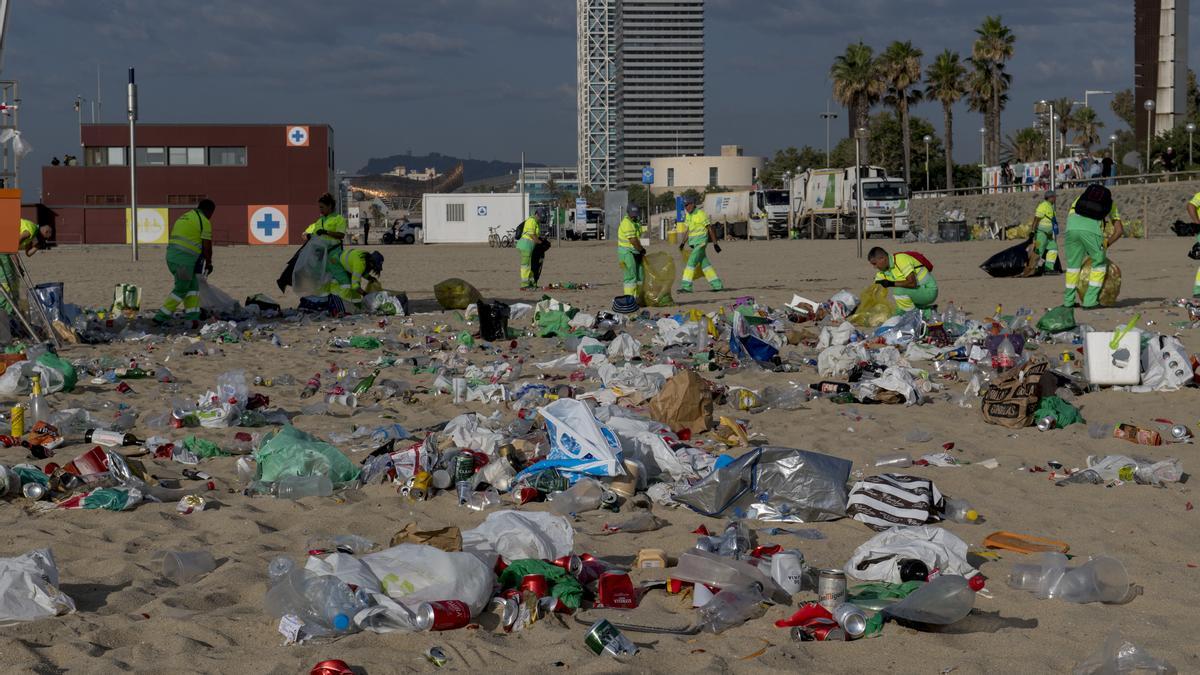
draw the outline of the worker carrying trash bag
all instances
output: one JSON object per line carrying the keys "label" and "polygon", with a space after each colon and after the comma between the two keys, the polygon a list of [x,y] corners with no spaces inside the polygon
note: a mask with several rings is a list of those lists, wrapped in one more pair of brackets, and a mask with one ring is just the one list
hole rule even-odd
{"label": "worker carrying trash bag", "polygon": [[1053,275],[1058,255],[1057,239],[1059,228],[1055,212],[1056,194],[1053,190],[1047,190],[1044,194],[1044,199],[1037,205],[1035,213],[1035,226],[1036,252],[1043,261],[1044,273]]}
{"label": "worker carrying trash bag", "polygon": [[548,211],[543,207],[538,207],[532,216],[528,218],[522,223],[520,237],[516,245],[521,257],[520,268],[521,290],[537,290],[545,254],[549,247],[549,242],[543,239],[541,235],[541,228],[548,219]]}
{"label": "worker carrying trash bag", "polygon": [[162,325],[168,322],[182,302],[184,310],[184,318],[194,322],[200,319],[199,274],[211,274],[213,269],[212,256],[212,228],[211,219],[215,211],[215,203],[209,199],[202,199],[196,208],[180,216],[171,227],[166,254],[166,264],[174,278],[174,287],[154,317],[154,323]]}
{"label": "worker carrying trash bag", "polygon": [[[19,239],[18,250],[24,252],[27,257],[33,256],[37,251],[49,248],[48,241],[52,235],[52,228],[48,225],[40,225],[22,217],[19,224]],[[20,276],[17,271],[16,263],[10,255],[0,255],[0,285],[14,302],[20,303]],[[0,311],[11,314],[15,311],[4,298],[0,295]]]}
{"label": "worker carrying trash bag", "polygon": [[679,250],[683,252],[685,245],[692,249],[683,269],[680,293],[693,293],[693,281],[699,268],[713,291],[724,290],[723,284],[707,257],[707,244],[712,242],[716,253],[721,252],[711,221],[704,210],[696,206],[695,196],[687,194],[684,198],[685,217],[678,229],[686,234],[687,240],[679,244]]}
{"label": "worker carrying trash bag", "polygon": [[384,258],[379,251],[368,252],[361,249],[351,249],[343,252],[333,260],[334,264],[330,268],[333,279],[327,288],[328,292],[337,295],[348,303],[360,303],[365,294],[364,282],[370,283],[377,280],[382,271]]}
{"label": "worker carrying trash bag", "polygon": [[[1066,263],[1064,300],[1063,306],[1074,307],[1077,295],[1077,286],[1085,258],[1090,258],[1092,265],[1082,306],[1084,310],[1099,307],[1099,297],[1107,271],[1107,249],[1123,235],[1123,224],[1117,207],[1108,188],[1098,183],[1094,183],[1087,186],[1073,204],[1069,213],[1064,244]],[[1106,240],[1103,233],[1104,220],[1113,221],[1113,234]]]}
{"label": "worker carrying trash bag", "polygon": [[343,252],[343,244],[348,227],[345,217],[335,212],[336,200],[330,193],[324,193],[318,199],[319,218],[304,230],[305,242],[289,261],[277,281],[277,285],[281,292],[285,292],[288,286],[292,285],[295,267],[303,250],[309,246],[324,246],[327,250],[326,271],[332,274],[333,264]]}
{"label": "worker carrying trash bag", "polygon": [[631,203],[627,208],[627,213],[620,223],[618,230],[618,258],[623,276],[623,287],[624,295],[640,297],[644,279],[644,258],[646,251],[641,242],[643,228],[639,206]]}
{"label": "worker carrying trash bag", "polygon": [[897,307],[896,314],[903,314],[915,308],[925,310],[934,307],[938,294],[938,287],[931,269],[932,265],[921,255],[911,252],[905,252],[889,255],[887,251],[879,247],[873,247],[868,254],[868,260],[872,266],[878,270],[875,276],[875,283],[886,288],[891,288]]}

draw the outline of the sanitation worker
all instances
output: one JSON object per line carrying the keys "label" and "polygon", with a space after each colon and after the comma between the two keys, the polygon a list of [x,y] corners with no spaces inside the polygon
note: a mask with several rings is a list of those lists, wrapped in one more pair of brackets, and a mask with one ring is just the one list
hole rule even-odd
{"label": "sanitation worker", "polygon": [[170,319],[182,302],[184,310],[184,318],[193,321],[200,320],[199,275],[213,272],[212,229],[211,219],[215,211],[215,203],[209,199],[202,199],[197,207],[180,216],[171,227],[166,254],[166,263],[175,280],[173,288],[154,317],[155,324],[163,325]]}
{"label": "sanitation worker", "polygon": [[643,230],[639,205],[629,204],[626,215],[619,224],[618,233],[618,258],[623,276],[623,290],[625,295],[640,297],[644,280],[644,257],[646,252],[641,242]]}
{"label": "sanitation worker", "polygon": [[911,252],[905,252],[889,255],[887,251],[879,247],[874,247],[868,253],[868,261],[877,270],[874,283],[883,287],[892,289],[892,294],[896,302],[898,314],[907,312],[916,308],[926,310],[934,307],[938,294],[938,287],[931,270],[932,266],[922,255]]}
{"label": "sanitation worker", "polygon": [[1044,194],[1044,199],[1038,205],[1035,212],[1035,241],[1036,251],[1043,261],[1044,272],[1048,274],[1054,273],[1058,254],[1057,238],[1059,229],[1055,211],[1056,195],[1054,191],[1048,189]]}
{"label": "sanitation worker", "polygon": [[685,245],[692,249],[683,269],[680,293],[693,293],[693,283],[697,270],[701,271],[714,292],[725,289],[723,284],[707,257],[707,244],[712,242],[716,253],[721,252],[711,221],[703,209],[697,207],[695,198],[692,194],[684,197],[685,218],[679,229],[686,233],[687,239],[679,244],[679,250],[683,252]]}

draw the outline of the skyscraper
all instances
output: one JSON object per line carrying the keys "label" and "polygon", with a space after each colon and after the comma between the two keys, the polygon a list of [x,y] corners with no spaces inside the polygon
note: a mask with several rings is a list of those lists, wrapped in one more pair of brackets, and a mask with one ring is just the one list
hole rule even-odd
{"label": "skyscraper", "polygon": [[[1187,112],[1186,106],[1189,0],[1134,0],[1135,49],[1134,82],[1136,121],[1136,135],[1139,140],[1139,148],[1144,148],[1148,132],[1155,135],[1169,131],[1184,122]],[[1145,100],[1155,101],[1153,113],[1148,116],[1143,106]],[[1147,121],[1153,121],[1153,128],[1147,129]]]}
{"label": "skyscraper", "polygon": [[705,149],[704,62],[704,0],[578,0],[579,80],[579,158],[581,183],[597,189],[640,180],[641,171],[653,157],[703,154]]}

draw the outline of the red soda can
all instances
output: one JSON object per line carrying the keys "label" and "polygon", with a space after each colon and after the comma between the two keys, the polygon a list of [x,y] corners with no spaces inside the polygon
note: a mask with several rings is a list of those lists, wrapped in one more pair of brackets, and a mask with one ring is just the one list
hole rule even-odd
{"label": "red soda can", "polygon": [[794,641],[842,641],[846,640],[845,630],[832,619],[820,618],[814,618],[805,623],[792,629],[791,634]]}
{"label": "red soda can", "polygon": [[574,576],[578,576],[584,566],[581,557],[571,554],[560,558],[553,561],[553,564],[567,571]]}
{"label": "red soda can", "polygon": [[419,630],[436,631],[450,630],[464,627],[470,623],[471,617],[470,607],[465,603],[458,600],[444,600],[422,603],[418,606],[416,614],[416,623]]}
{"label": "red soda can", "polygon": [[623,609],[635,609],[638,605],[638,599],[636,590],[628,574],[620,572],[609,571],[601,574],[598,583],[596,606],[601,607]]}
{"label": "red soda can", "polygon": [[309,675],[353,675],[353,672],[345,661],[338,659],[332,659],[317,663],[311,670]]}
{"label": "red soda can", "polygon": [[528,591],[533,593],[539,598],[545,597],[549,595],[549,588],[548,583],[544,575],[536,574],[530,574],[523,577],[519,587],[521,591]]}
{"label": "red soda can", "polygon": [[119,381],[116,387],[117,391],[124,394],[131,393],[133,390],[127,382],[123,381]]}
{"label": "red soda can", "polygon": [[750,555],[755,558],[762,558],[771,556],[783,550],[782,545],[778,544],[773,545],[764,545],[756,546],[752,551]]}
{"label": "red soda can", "polygon": [[18,444],[17,440],[11,436],[7,435],[0,435],[0,445],[6,448],[11,448]]}

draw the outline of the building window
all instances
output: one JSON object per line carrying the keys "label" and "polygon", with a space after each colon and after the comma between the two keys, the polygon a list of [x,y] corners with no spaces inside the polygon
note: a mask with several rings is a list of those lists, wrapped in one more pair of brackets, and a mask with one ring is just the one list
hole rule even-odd
{"label": "building window", "polygon": [[752,167],[751,182],[753,183],[757,183],[758,174],[758,170],[757,167]]}
{"label": "building window", "polygon": [[167,204],[170,206],[184,206],[193,207],[206,197],[202,194],[169,194],[167,197]]}
{"label": "building window", "polygon": [[85,196],[85,205],[106,205],[125,204],[126,200],[124,195],[116,194],[89,194]]}
{"label": "building window", "polygon": [[447,222],[465,222],[465,204],[461,203],[448,203],[446,206],[446,218]]}
{"label": "building window", "polygon": [[719,185],[718,176],[718,167],[709,167],[709,177],[708,184],[711,188]]}
{"label": "building window", "polygon": [[108,147],[106,150],[106,160],[105,165],[114,166],[126,166],[126,147]]}
{"label": "building window", "polygon": [[169,164],[172,166],[201,166],[205,165],[205,148],[201,147],[170,147],[168,154]]}
{"label": "building window", "polygon": [[165,166],[167,162],[166,148],[162,147],[138,147],[136,151],[136,160],[138,166]]}
{"label": "building window", "polygon": [[674,168],[667,168],[667,187],[673,187],[675,184],[675,172]]}
{"label": "building window", "polygon": [[247,166],[247,156],[245,147],[211,147],[209,150],[209,164],[213,166]]}

